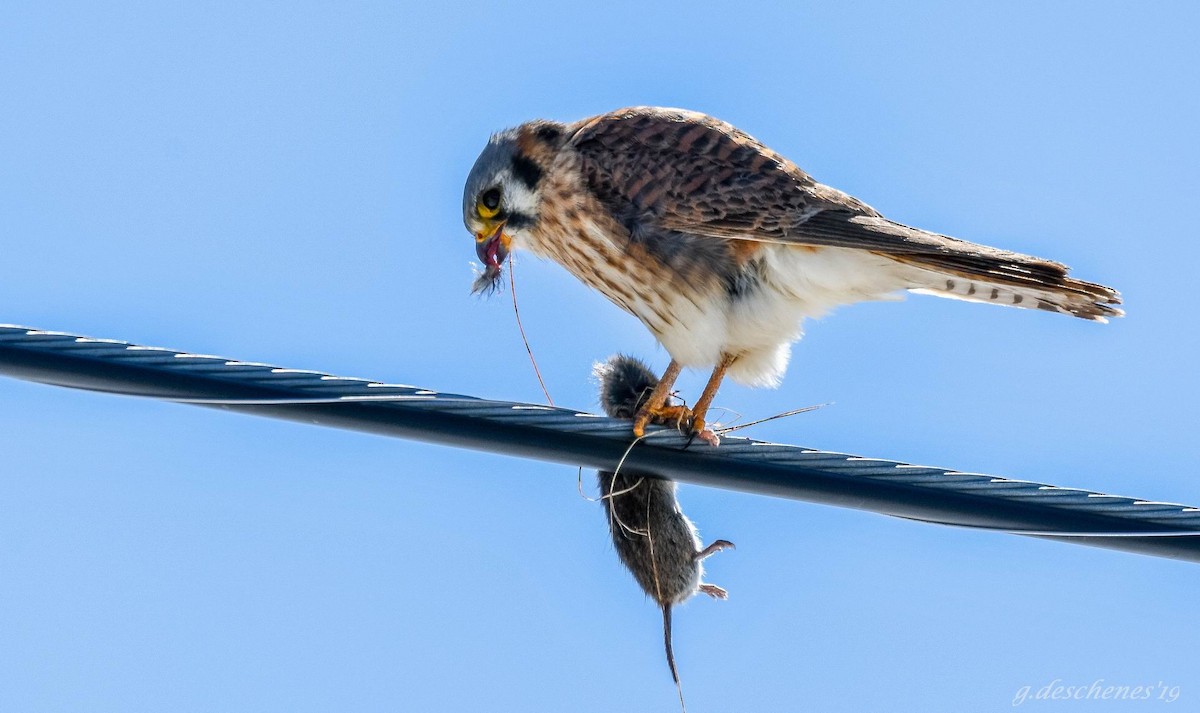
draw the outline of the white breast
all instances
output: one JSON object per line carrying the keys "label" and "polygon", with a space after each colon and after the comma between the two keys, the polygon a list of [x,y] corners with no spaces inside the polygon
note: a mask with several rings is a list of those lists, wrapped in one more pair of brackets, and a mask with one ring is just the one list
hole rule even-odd
{"label": "white breast", "polygon": [[898,298],[896,292],[906,287],[902,265],[866,251],[842,248],[813,248],[772,244],[763,251],[766,268],[763,288],[729,304],[726,316],[726,333],[724,342],[727,351],[743,354],[728,372],[733,380],[753,386],[778,386],[790,358],[790,344],[802,336],[802,319],[823,315],[835,307],[859,302]]}
{"label": "white breast", "polygon": [[760,254],[765,262],[764,278],[757,289],[733,299],[719,282],[682,285],[654,260],[630,260],[624,252],[627,246],[614,244],[606,230],[589,220],[581,233],[573,230],[571,235],[530,234],[523,242],[531,251],[560,263],[571,273],[641,320],[675,360],[687,367],[709,369],[728,353],[739,355],[728,374],[733,380],[753,386],[777,386],[790,359],[790,344],[802,335],[801,323],[804,318],[818,316],[840,305],[886,298],[907,286],[900,264],[865,251],[840,248],[816,248],[768,244]]}

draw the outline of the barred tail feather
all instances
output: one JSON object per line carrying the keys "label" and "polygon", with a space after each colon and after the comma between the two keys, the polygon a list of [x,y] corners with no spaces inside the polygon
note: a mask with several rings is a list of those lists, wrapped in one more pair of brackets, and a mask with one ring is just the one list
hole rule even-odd
{"label": "barred tail feather", "polygon": [[899,274],[909,290],[950,298],[1059,312],[1085,319],[1103,322],[1108,318],[1122,316],[1120,294],[1113,288],[1068,277],[1068,266],[1055,261],[978,244],[899,224],[876,215],[856,214],[850,211],[830,210],[815,216],[801,225],[795,240],[806,244],[845,247],[866,250],[902,265]]}
{"label": "barred tail feather", "polygon": [[974,275],[968,276],[956,273],[938,272],[925,269],[913,269],[910,277],[913,286],[908,289],[913,292],[948,298],[1056,312],[1099,322],[1107,322],[1109,317],[1120,317],[1125,313],[1116,306],[1121,302],[1119,293],[1109,287],[1064,276],[1047,279],[1043,276],[999,276],[993,280],[986,280]]}

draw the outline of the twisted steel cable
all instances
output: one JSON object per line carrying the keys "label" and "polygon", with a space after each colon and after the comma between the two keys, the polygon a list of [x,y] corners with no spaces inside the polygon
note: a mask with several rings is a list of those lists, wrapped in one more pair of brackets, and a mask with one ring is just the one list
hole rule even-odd
{"label": "twisted steel cable", "polygon": [[687,447],[687,439],[672,429],[657,429],[631,449],[630,423],[569,409],[487,399],[303,370],[9,325],[0,325],[0,374],[53,385],[171,401],[587,467],[611,470],[625,456],[624,467],[674,480],[859,509],[931,523],[1002,531],[1184,560],[1200,562],[1200,508],[1030,482],[726,436],[719,448]]}

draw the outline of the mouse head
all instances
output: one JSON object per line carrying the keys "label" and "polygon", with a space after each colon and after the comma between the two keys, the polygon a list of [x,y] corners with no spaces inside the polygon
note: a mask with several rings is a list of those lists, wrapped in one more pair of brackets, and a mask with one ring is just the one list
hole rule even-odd
{"label": "mouse head", "polygon": [[605,413],[611,418],[632,419],[643,402],[658,383],[658,378],[643,361],[630,356],[620,354],[612,356],[605,362],[596,364],[593,371],[600,384],[600,403]]}

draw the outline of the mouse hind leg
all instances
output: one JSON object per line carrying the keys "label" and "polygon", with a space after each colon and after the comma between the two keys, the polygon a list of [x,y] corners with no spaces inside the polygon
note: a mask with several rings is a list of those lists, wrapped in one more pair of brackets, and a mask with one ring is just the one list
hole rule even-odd
{"label": "mouse hind leg", "polygon": [[[695,554],[693,560],[698,562],[722,550],[736,548],[732,542],[722,539],[718,539],[706,547]],[[702,592],[716,599],[727,599],[728,595],[726,590],[716,585],[708,583],[701,583],[698,588],[700,592]]]}
{"label": "mouse hind leg", "polygon": [[723,539],[718,539],[694,555],[693,560],[698,561],[702,560],[724,549],[734,549],[735,545],[731,542]]}

